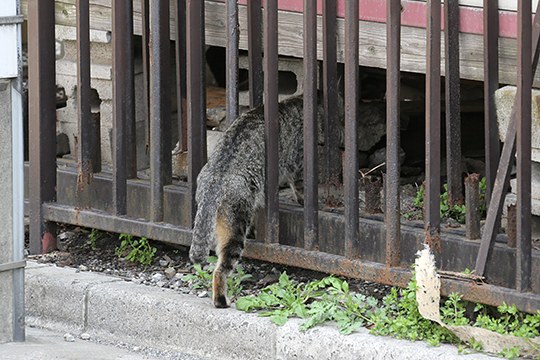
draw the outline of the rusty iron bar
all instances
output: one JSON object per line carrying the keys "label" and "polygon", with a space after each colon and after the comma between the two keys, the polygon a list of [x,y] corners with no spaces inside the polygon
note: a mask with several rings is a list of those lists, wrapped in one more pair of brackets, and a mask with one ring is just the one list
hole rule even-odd
{"label": "rusty iron bar", "polygon": [[90,135],[91,135],[89,140],[92,151],[92,158],[93,169],[95,173],[101,172],[101,112],[92,112],[91,115]]}
{"label": "rusty iron bar", "polygon": [[239,54],[239,39],[238,6],[237,0],[226,0],[227,12],[227,21],[226,30],[227,34],[226,49],[226,93],[227,101],[226,105],[227,111],[227,117],[226,121],[229,125],[239,116],[239,64],[238,60]]}
{"label": "rusty iron bar", "polygon": [[279,134],[278,101],[278,33],[276,30],[278,26],[278,9],[277,0],[265,0],[264,23],[265,33],[264,40],[264,106],[266,149],[266,228],[265,239],[267,243],[279,243],[279,201],[278,162],[279,140],[277,134]]}
{"label": "rusty iron bar", "polygon": [[[55,12],[53,0],[28,0],[28,75],[29,137],[29,159],[30,163],[29,180],[30,245],[29,250],[31,254],[37,254],[55,247],[54,238],[55,229],[53,225],[45,222],[43,213],[42,204],[56,200],[56,147],[51,145],[56,136],[56,109],[55,102],[56,98],[55,75]],[[48,239],[54,239],[50,244],[45,241]]]}
{"label": "rusty iron bar", "polygon": [[440,69],[441,59],[441,1],[433,0],[428,1],[427,22],[426,69],[426,126],[426,161],[425,182],[426,186],[424,207],[425,209],[425,216],[424,218],[427,243],[433,251],[440,251],[440,162],[441,158],[440,143],[441,139],[440,132],[441,128],[440,119],[441,115],[440,113],[441,73]]}
{"label": "rusty iron bar", "polygon": [[516,122],[517,132],[516,136],[517,166],[517,180],[516,247],[517,251],[516,258],[516,283],[518,291],[529,291],[531,287],[531,253],[532,249],[531,234],[531,224],[532,220],[531,209],[531,101],[532,76],[531,61],[532,51],[531,46],[532,40],[531,1],[518,0],[518,33],[517,42],[518,46],[517,87],[517,97]]}
{"label": "rusty iron bar", "polygon": [[517,236],[516,232],[517,222],[517,210],[515,204],[510,204],[507,208],[507,223],[506,227],[507,241],[507,246],[511,248],[516,248],[516,240]]}
{"label": "rusty iron bar", "polygon": [[150,6],[150,34],[151,38],[150,45],[150,82],[149,86],[150,94],[150,169],[151,186],[150,203],[151,208],[150,220],[156,222],[162,221],[164,209],[163,202],[163,187],[172,181],[170,134],[170,114],[169,83],[168,79],[170,70],[169,47],[170,38],[169,21],[169,1],[151,1]]}
{"label": "rusty iron bar", "polygon": [[317,155],[318,125],[317,82],[317,0],[304,0],[304,21],[303,25],[304,29],[304,79],[303,116],[304,166],[304,248],[308,250],[316,250],[318,247],[318,166]]}
{"label": "rusty iron bar", "polygon": [[445,28],[445,101],[446,123],[446,148],[447,170],[448,201],[450,206],[463,204],[463,195],[461,155],[461,131],[460,102],[461,98],[460,91],[460,66],[459,25],[460,21],[458,0],[445,0],[444,6]]}
{"label": "rusty iron bar", "polygon": [[[516,112],[518,97],[516,97],[511,114],[509,123],[497,170],[497,175],[493,187],[488,209],[480,248],[476,259],[475,272],[478,276],[484,274],[491,247],[498,232],[506,191],[509,183],[510,171],[512,166],[516,148]],[[540,54],[540,2],[536,9],[532,31],[532,39],[531,43],[534,50],[531,55],[532,60],[531,65],[532,72],[530,77],[534,78],[536,71]]]}
{"label": "rusty iron bar", "polygon": [[135,71],[134,60],[135,56],[134,39],[133,6],[132,2],[127,1],[127,14],[124,20],[127,33],[124,45],[127,53],[125,90],[126,96],[126,142],[127,155],[126,159],[127,171],[127,177],[131,179],[137,178],[137,145],[136,126],[135,103]]}
{"label": "rusty iron bar", "polygon": [[132,134],[128,133],[134,126],[129,127],[128,123],[133,122],[134,114],[134,95],[133,80],[132,27],[128,18],[132,18],[132,1],[114,0],[112,4],[112,22],[113,30],[112,34],[113,56],[113,151],[113,211],[115,215],[125,215],[127,211],[127,193],[128,163],[128,139]]}
{"label": "rusty iron bar", "polygon": [[465,179],[465,195],[466,217],[466,235],[467,239],[479,239],[481,234],[480,229],[480,199],[479,182],[480,178],[479,174],[474,173],[469,175]]}
{"label": "rusty iron bar", "polygon": [[94,209],[80,209],[76,207],[54,203],[49,203],[44,205],[44,214],[48,220],[62,223],[66,223],[84,227],[90,227],[101,230],[116,233],[125,233],[150,239],[157,239],[161,242],[177,245],[189,246],[191,243],[191,233],[190,229],[180,226],[163,223],[157,223],[138,218],[137,219],[124,216],[118,216]]}
{"label": "rusty iron bar", "polygon": [[401,235],[400,218],[400,161],[399,157],[400,141],[400,54],[401,32],[401,5],[399,1],[390,1],[387,6],[387,19],[386,23],[387,45],[386,101],[387,124],[386,129],[386,175],[384,179],[385,193],[386,261],[387,266],[394,267],[400,264],[400,239]]}
{"label": "rusty iron bar", "polygon": [[187,0],[187,8],[186,6],[187,20],[186,28],[187,46],[186,50],[187,58],[187,86],[188,139],[188,149],[189,165],[188,178],[190,190],[190,204],[191,224],[195,220],[196,206],[195,196],[197,185],[197,177],[207,158],[206,141],[206,99],[205,66],[204,56],[205,44],[204,1],[192,0]]}
{"label": "rusty iron bar", "polygon": [[187,121],[186,76],[186,0],[176,0],[176,7],[175,17],[176,31],[175,53],[176,61],[177,95],[178,132],[179,146],[181,151],[187,151]]}
{"label": "rusty iron bar", "polygon": [[358,83],[359,77],[358,65],[359,61],[359,4],[358,0],[346,1],[345,18],[345,136],[344,179],[345,231],[345,253],[348,258],[355,258],[360,256],[359,235],[358,182],[358,167],[357,124],[359,93]]}
{"label": "rusty iron bar", "polygon": [[341,152],[339,148],[340,140],[339,128],[343,125],[338,123],[338,94],[337,63],[337,43],[336,38],[337,18],[337,8],[336,1],[332,0],[325,0],[322,2],[323,10],[323,67],[322,71],[323,75],[322,83],[323,89],[323,103],[325,112],[324,117],[324,172],[327,194],[329,196],[331,186],[340,187],[341,181],[342,159]]}
{"label": "rusty iron bar", "polygon": [[495,181],[498,164],[500,149],[495,101],[495,92],[499,85],[499,58],[498,54],[499,26],[498,2],[490,0],[483,0],[484,48],[484,112],[485,154],[486,194],[485,193],[486,204],[489,204]]}
{"label": "rusty iron bar", "polygon": [[77,188],[79,192],[84,191],[85,185],[90,182],[93,171],[92,154],[94,149],[91,148],[91,121],[90,94],[91,90],[90,77],[90,47],[89,24],[89,5],[88,1],[82,0],[76,0],[76,21],[77,43],[77,110],[78,132],[77,141],[78,147],[77,155],[79,179]]}
{"label": "rusty iron bar", "polygon": [[[412,275],[409,270],[388,267],[383,264],[362,260],[356,260],[337,255],[301,249],[284,245],[267,245],[259,242],[247,241],[243,256],[255,259],[313,270],[336,274],[337,275],[377,282],[389,285],[405,287],[410,280]],[[526,312],[535,313],[540,306],[540,295],[531,293],[521,293],[511,289],[490,285],[443,278],[441,282],[441,293],[444,297],[454,292],[463,294],[465,300],[483,303],[494,306],[498,306],[504,302],[514,304],[521,310]]]}
{"label": "rusty iron bar", "polygon": [[363,177],[363,182],[365,194],[365,212],[369,214],[374,214],[382,212],[381,207],[381,197],[382,181],[380,177],[376,176],[372,176],[368,175],[368,176]]}
{"label": "rusty iron bar", "polygon": [[263,101],[263,81],[262,58],[262,21],[261,0],[251,0],[247,2],[248,24],[248,46],[249,68],[249,87],[250,107],[254,108],[262,105]]}
{"label": "rusty iron bar", "polygon": [[148,154],[150,147],[150,99],[149,91],[150,77],[149,47],[150,39],[149,16],[149,0],[141,0],[141,17],[142,39],[142,63],[143,85],[143,106],[145,125],[145,153]]}

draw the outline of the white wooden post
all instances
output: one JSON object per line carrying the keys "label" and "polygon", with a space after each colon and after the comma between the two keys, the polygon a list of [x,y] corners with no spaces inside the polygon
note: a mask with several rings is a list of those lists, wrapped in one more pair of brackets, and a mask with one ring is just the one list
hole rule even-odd
{"label": "white wooden post", "polygon": [[24,326],[24,262],[23,187],[23,127],[21,89],[21,24],[23,19],[19,11],[19,0],[3,0],[0,9],[0,48],[2,52],[0,59],[0,226],[1,232],[0,240],[0,343],[14,341],[24,341],[25,337]]}

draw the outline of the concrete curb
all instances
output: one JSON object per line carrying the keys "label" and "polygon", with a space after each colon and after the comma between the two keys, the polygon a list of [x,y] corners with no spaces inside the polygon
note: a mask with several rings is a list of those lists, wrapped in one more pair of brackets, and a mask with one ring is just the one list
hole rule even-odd
{"label": "concrete curb", "polygon": [[431,347],[424,343],[403,341],[370,335],[365,329],[348,336],[340,335],[334,326],[320,326],[304,333],[298,330],[300,321],[292,319],[280,328],[267,319],[230,309],[214,309],[209,299],[180,294],[171,290],[139,285],[101,274],[76,272],[70,268],[61,268],[29,262],[26,272],[26,298],[27,324],[59,331],[68,331],[78,334],[85,332],[96,338],[111,342],[120,342],[133,346],[146,347],[171,353],[180,352],[213,359],[425,359],[496,359],[482,354],[458,355],[456,347],[445,345],[438,347]]}

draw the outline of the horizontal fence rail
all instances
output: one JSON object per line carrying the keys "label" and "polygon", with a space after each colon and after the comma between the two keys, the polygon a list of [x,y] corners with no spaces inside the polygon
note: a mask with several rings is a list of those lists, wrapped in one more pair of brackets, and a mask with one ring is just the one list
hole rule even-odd
{"label": "horizontal fence rail", "polygon": [[[362,28],[367,12],[362,1],[303,0],[302,23],[295,25],[302,38],[282,38],[277,31],[286,15],[278,0],[224,1],[223,21],[226,25],[224,66],[226,118],[222,126],[226,128],[242,113],[239,94],[247,83],[250,109],[264,107],[265,206],[256,217],[256,239],[246,240],[245,257],[405,287],[412,275],[409,268],[417,252],[426,242],[436,254],[440,269],[456,273],[474,267],[477,276],[485,276],[484,283],[442,275],[442,293],[461,292],[465,299],[495,305],[509,302],[530,313],[540,308],[540,254],[532,247],[531,186],[531,90],[540,51],[540,7],[533,19],[530,2],[518,0],[518,54],[516,62],[517,95],[504,145],[500,150],[494,92],[499,88],[498,11],[495,2],[484,1],[483,25],[484,71],[484,133],[487,218],[482,232],[480,225],[480,175],[463,171],[462,96],[463,84],[460,77],[460,7],[457,1],[428,1],[425,7],[426,39],[425,108],[418,111],[425,115],[425,195],[422,222],[404,220],[401,195],[404,80],[402,58],[405,33],[401,4],[397,0],[385,3],[386,54],[380,67],[386,67],[384,91],[385,136],[379,144],[386,147],[382,163],[370,170],[361,168],[359,133],[367,120],[363,106],[372,106],[365,69],[359,66],[363,43]],[[195,0],[155,1],[142,0],[139,11],[128,1],[111,1],[112,56],[112,167],[102,162],[103,121],[91,106],[92,3],[76,0],[77,96],[77,142],[73,160],[56,158],[53,141],[56,134],[55,97],[54,0],[28,0],[29,112],[30,162],[26,169],[30,227],[30,253],[46,252],[55,248],[55,223],[65,223],[140,236],[170,244],[190,246],[196,204],[197,177],[207,161],[207,87],[206,80],[205,7],[215,3]],[[301,88],[303,93],[301,116],[303,152],[303,204],[291,204],[280,190],[280,150],[281,84],[280,51],[282,43],[301,40],[303,59]],[[443,180],[447,182],[448,204],[466,207],[466,225],[456,229],[441,225],[441,191]],[[508,210],[505,233],[501,235],[501,217],[517,148],[517,203]],[[186,158],[186,178],[173,178],[171,151],[178,140],[177,151]],[[141,103],[144,129],[137,129],[135,108]],[[241,51],[242,29],[247,29],[246,52]],[[246,55],[248,74],[240,72],[241,57]],[[142,94],[135,93],[138,70],[140,74]],[[141,154],[148,157],[148,173],[142,166]],[[444,31],[444,54],[441,50],[441,31]],[[441,73],[443,61],[445,74],[443,90]],[[142,15],[134,24],[134,11]],[[134,28],[141,29],[140,36],[134,35]]]}

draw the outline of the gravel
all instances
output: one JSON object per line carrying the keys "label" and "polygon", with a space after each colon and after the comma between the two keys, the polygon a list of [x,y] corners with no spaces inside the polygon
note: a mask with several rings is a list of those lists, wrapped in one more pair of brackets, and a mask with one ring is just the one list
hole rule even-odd
{"label": "gravel", "polygon": [[[132,283],[171,289],[183,294],[191,294],[201,297],[209,297],[208,289],[201,289],[193,286],[192,281],[188,275],[194,272],[188,256],[188,247],[174,247],[156,242],[149,243],[157,249],[156,255],[152,264],[145,266],[131,262],[117,256],[114,251],[120,244],[117,235],[103,232],[89,240],[90,230],[78,227],[64,226],[59,235],[62,240],[62,250],[42,255],[28,256],[40,262],[45,263],[53,263],[60,267],[72,267],[81,272],[99,272],[121,278]],[[261,289],[278,281],[280,275],[284,270],[293,279],[300,282],[308,282],[315,279],[319,279],[327,275],[322,273],[246,259],[242,259],[241,264],[246,274],[250,274],[251,278],[242,283],[243,289],[239,296],[243,296],[257,293]],[[380,299],[390,290],[388,286],[366,281],[354,279],[348,279],[351,290]]]}

